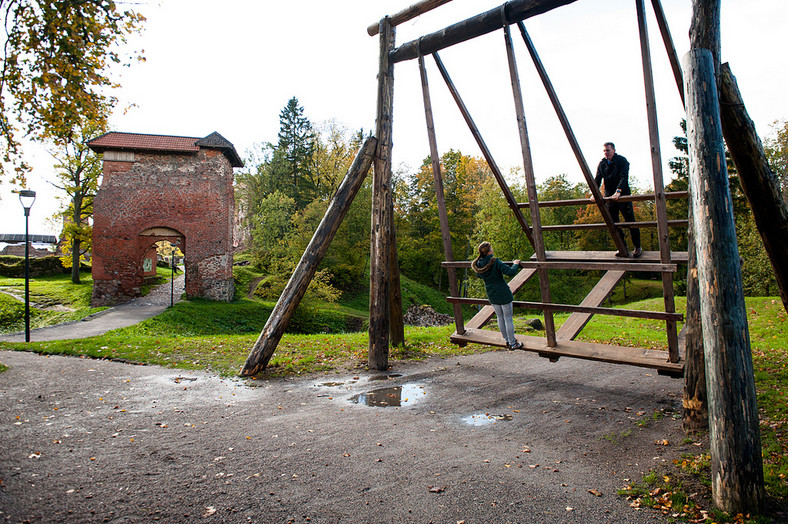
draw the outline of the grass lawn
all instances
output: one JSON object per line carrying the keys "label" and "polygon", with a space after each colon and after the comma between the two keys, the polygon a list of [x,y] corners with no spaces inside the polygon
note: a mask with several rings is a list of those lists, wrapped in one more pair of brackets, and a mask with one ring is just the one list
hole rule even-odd
{"label": "grass lawn", "polygon": [[[80,275],[81,284],[73,284],[70,279],[70,274],[31,278],[29,285],[31,306],[30,311],[31,318],[30,323],[32,329],[77,320],[108,308],[102,307],[95,308],[90,306],[92,290],[92,274],[88,271],[82,271]],[[0,333],[13,333],[24,329],[23,309],[25,304],[18,299],[24,300],[24,279],[0,277]],[[165,268],[157,268],[157,277],[156,281],[144,287],[142,291],[147,292],[151,286],[166,282],[170,277],[170,270]]]}

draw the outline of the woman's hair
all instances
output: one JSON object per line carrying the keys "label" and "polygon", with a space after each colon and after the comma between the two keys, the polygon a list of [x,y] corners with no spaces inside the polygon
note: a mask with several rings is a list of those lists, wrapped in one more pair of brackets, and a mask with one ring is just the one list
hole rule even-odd
{"label": "woman's hair", "polygon": [[488,271],[492,266],[495,262],[495,258],[492,258],[485,266],[480,268],[477,264],[478,261],[486,256],[490,253],[491,249],[491,245],[487,240],[478,245],[478,255],[474,261],[472,262],[471,267],[476,273],[482,273]]}

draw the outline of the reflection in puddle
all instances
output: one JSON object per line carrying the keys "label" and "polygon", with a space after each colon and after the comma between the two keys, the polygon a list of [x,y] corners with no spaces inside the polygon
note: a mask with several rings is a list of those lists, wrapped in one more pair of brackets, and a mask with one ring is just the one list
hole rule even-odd
{"label": "reflection in puddle", "polygon": [[513,418],[511,415],[501,414],[473,414],[463,418],[462,421],[469,425],[478,426],[493,424],[499,421],[509,421]]}
{"label": "reflection in puddle", "polygon": [[390,374],[381,374],[372,376],[367,380],[372,381],[380,381],[387,380],[400,377],[403,375],[401,374],[394,373]]}
{"label": "reflection in puddle", "polygon": [[396,407],[412,405],[427,394],[423,386],[412,384],[407,384],[395,387],[378,389],[356,395],[350,398],[353,403],[376,407]]}

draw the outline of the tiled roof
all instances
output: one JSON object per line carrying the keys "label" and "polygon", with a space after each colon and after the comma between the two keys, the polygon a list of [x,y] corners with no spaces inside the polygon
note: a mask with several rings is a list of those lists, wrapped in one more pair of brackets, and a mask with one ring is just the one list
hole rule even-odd
{"label": "tiled roof", "polygon": [[162,151],[181,152],[194,152],[199,151],[199,147],[195,143],[200,139],[196,137],[187,137],[129,133],[111,131],[89,141],[88,144],[94,151],[101,152],[111,149],[130,150]]}
{"label": "tiled roof", "polygon": [[159,135],[130,133],[110,131],[87,142],[88,146],[93,150],[99,153],[109,150],[136,151],[198,152],[201,147],[220,150],[228,159],[232,167],[243,167],[243,163],[232,144],[218,133],[214,132],[203,138]]}

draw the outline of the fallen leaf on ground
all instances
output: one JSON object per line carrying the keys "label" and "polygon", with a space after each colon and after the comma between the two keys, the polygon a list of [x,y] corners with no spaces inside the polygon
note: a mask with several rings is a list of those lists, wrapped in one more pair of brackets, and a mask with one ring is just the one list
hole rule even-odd
{"label": "fallen leaf on ground", "polygon": [[446,486],[429,486],[428,488],[430,493],[440,493],[446,490]]}

